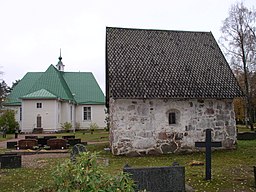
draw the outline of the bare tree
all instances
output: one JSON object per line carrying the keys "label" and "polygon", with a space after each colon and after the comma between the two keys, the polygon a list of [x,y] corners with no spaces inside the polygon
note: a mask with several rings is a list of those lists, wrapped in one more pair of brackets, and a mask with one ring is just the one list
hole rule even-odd
{"label": "bare tree", "polygon": [[246,114],[248,122],[252,130],[254,129],[253,126],[252,116],[253,116],[252,112],[252,108],[251,106],[252,102],[250,86],[249,78],[248,76],[250,73],[255,71],[256,57],[256,38],[255,34],[256,28],[256,14],[255,10],[246,8],[242,3],[237,3],[232,6],[229,12],[229,16],[224,20],[222,28],[221,27],[222,35],[220,41],[226,52],[227,57],[230,59],[230,63],[232,67],[238,69],[242,69],[244,73],[244,88],[246,107]]}

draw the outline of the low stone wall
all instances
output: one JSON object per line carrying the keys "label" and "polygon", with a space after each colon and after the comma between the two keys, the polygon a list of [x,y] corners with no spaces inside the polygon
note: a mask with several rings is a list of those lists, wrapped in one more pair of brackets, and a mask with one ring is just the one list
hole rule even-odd
{"label": "low stone wall", "polygon": [[[112,153],[116,155],[129,155],[133,156],[144,155],[152,155],[181,152],[191,152],[197,150],[195,147],[195,141],[205,141],[205,130],[211,128],[213,141],[222,141],[222,148],[229,149],[234,148],[236,140],[235,115],[233,109],[232,100],[218,100],[177,99],[173,100],[161,99],[150,100],[136,99],[110,99],[109,117],[110,119],[110,140]],[[170,111],[176,114],[176,124],[169,124],[168,119]]]}

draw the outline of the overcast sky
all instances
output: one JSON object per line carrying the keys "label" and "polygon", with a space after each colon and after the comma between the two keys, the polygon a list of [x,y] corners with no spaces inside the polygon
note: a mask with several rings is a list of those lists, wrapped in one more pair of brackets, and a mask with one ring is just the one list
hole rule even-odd
{"label": "overcast sky", "polygon": [[[0,35],[0,71],[5,72],[1,77],[10,87],[15,80],[21,79],[28,72],[43,72],[52,64],[56,65],[58,61],[60,47],[62,51],[63,62],[66,71],[79,72],[93,72],[101,88],[105,93],[105,32],[106,26],[111,27],[141,28],[148,29],[184,30],[189,31],[211,31],[217,41],[221,34],[220,29],[222,25],[222,21],[227,17],[231,5],[238,1],[232,0],[125,0],[127,1],[119,0],[0,0],[0,22],[1,26]],[[243,0],[244,4],[249,8],[255,6],[256,0]]]}

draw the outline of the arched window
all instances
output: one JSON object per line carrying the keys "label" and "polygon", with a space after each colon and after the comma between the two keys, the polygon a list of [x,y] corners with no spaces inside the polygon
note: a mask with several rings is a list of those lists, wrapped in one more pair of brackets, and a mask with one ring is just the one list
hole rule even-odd
{"label": "arched window", "polygon": [[180,111],[176,109],[172,109],[167,112],[168,124],[171,125],[175,125],[179,123],[180,121]]}

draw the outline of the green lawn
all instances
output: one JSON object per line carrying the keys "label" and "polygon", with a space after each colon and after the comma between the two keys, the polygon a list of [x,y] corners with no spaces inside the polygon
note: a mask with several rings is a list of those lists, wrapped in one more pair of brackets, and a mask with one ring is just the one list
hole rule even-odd
{"label": "green lawn", "polygon": [[[114,156],[103,150],[108,145],[105,143],[95,144],[86,146],[89,151],[100,151],[99,158],[101,160],[109,159],[109,166],[104,166],[104,170],[109,173],[114,174],[122,170],[123,166],[127,164],[134,167],[157,166],[166,166],[170,165],[174,162],[177,162],[181,165],[185,166],[186,172],[186,183],[191,186],[199,192],[205,191],[210,192],[223,191],[221,192],[242,191],[256,191],[256,188],[253,188],[254,183],[253,170],[253,166],[256,166],[256,140],[249,141],[238,141],[238,146],[237,150],[223,151],[214,151],[212,155],[212,181],[204,181],[205,174],[204,176],[205,166],[192,166],[188,165],[194,160],[199,161],[204,161],[204,153],[196,153],[183,155],[181,154],[173,154],[154,157],[152,156],[131,158],[123,156]],[[55,168],[58,163],[62,163],[65,159],[61,158],[62,159],[45,159],[47,166],[43,168],[36,168],[30,169],[26,168],[14,169],[0,169],[0,191],[36,191],[40,188],[47,187],[52,185],[52,177],[51,173]],[[107,135],[105,131],[98,131],[91,135],[90,133],[77,133],[76,137],[82,138],[85,140],[98,141],[105,140]]]}

